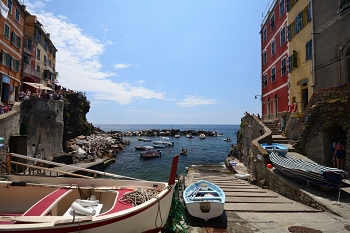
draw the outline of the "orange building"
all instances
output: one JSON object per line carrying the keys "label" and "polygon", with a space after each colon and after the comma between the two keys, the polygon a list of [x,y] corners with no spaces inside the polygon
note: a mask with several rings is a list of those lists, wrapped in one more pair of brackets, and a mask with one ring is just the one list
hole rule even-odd
{"label": "orange building", "polygon": [[18,98],[18,93],[21,87],[22,58],[23,50],[22,44],[24,36],[24,28],[26,12],[17,0],[0,0],[0,32],[1,30],[0,45],[1,56],[0,63],[0,102],[7,104],[16,101]]}

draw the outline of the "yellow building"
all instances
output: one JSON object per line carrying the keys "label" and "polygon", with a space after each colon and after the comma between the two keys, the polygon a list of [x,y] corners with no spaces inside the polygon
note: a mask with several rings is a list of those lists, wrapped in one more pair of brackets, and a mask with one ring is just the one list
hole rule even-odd
{"label": "yellow building", "polygon": [[312,59],[313,55],[312,26],[312,12],[311,8],[312,4],[311,0],[286,0],[287,10],[289,9],[288,16],[288,24],[289,56],[288,61],[289,79],[290,91],[289,96],[290,100],[289,101],[290,105],[289,110],[296,113],[303,113],[312,94]]}

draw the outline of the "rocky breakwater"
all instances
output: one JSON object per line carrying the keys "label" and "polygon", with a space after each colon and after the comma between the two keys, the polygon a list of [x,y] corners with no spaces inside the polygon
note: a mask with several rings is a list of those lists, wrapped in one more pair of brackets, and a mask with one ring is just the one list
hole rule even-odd
{"label": "rocky breakwater", "polygon": [[53,160],[55,162],[69,164],[87,163],[94,162],[98,159],[108,160],[114,158],[118,154],[120,150],[123,150],[125,146],[130,144],[130,142],[122,139],[119,134],[115,134],[97,133],[89,136],[85,136],[81,135],[67,141],[66,144],[66,152],[64,153],[54,155]]}

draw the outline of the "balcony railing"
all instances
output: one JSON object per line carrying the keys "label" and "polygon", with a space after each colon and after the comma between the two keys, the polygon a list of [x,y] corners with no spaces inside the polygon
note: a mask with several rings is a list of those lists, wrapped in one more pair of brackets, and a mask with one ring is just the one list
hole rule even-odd
{"label": "balcony railing", "polygon": [[42,77],[42,72],[39,71],[30,67],[26,67],[23,72],[28,75],[31,75],[37,77],[41,79]]}

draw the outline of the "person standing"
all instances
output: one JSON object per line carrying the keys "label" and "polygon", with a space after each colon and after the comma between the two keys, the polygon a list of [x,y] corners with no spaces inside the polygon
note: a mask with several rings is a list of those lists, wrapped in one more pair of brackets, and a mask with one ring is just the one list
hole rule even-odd
{"label": "person standing", "polygon": [[334,156],[336,159],[336,164],[338,169],[343,169],[344,165],[345,157],[346,153],[345,152],[345,146],[342,140],[339,140],[335,146],[335,149]]}
{"label": "person standing", "polygon": [[18,97],[19,101],[22,101],[25,95],[25,94],[22,89],[18,94]]}

